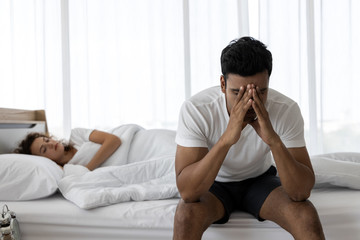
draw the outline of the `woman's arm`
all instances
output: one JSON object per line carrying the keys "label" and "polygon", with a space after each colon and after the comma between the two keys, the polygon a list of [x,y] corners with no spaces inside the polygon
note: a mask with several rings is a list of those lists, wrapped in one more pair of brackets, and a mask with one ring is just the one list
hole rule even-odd
{"label": "woman's arm", "polygon": [[101,144],[101,147],[87,165],[86,167],[91,171],[97,168],[98,167],[110,157],[117,149],[121,144],[121,140],[116,136],[110,133],[105,132],[96,130],[95,130],[89,135],[89,140],[96,143]]}

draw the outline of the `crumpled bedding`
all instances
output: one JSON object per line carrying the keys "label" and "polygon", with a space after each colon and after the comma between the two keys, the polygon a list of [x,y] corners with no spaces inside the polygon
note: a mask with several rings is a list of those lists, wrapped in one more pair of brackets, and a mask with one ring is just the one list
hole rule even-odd
{"label": "crumpled bedding", "polygon": [[59,189],[65,198],[72,202],[81,208],[88,209],[128,201],[135,201],[156,200],[172,198],[179,196],[175,181],[174,160],[174,156],[164,156],[159,158],[120,166],[113,166],[98,168],[91,172],[85,167],[78,165],[67,164],[64,168],[64,176],[59,183]]}
{"label": "crumpled bedding", "polygon": [[334,152],[336,153],[331,153],[311,156],[311,160],[312,164],[315,174],[316,179],[315,184],[315,188],[319,188],[330,187],[334,186],[337,187],[345,187],[360,190],[360,153],[354,152]]}

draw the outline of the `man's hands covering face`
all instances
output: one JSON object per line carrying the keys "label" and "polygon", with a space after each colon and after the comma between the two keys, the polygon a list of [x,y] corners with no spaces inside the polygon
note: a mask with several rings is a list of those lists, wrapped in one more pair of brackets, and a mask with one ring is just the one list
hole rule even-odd
{"label": "man's hands covering face", "polygon": [[269,115],[262,101],[259,96],[260,91],[259,87],[255,86],[252,89],[252,98],[253,96],[252,106],[257,116],[255,120],[249,122],[250,125],[254,128],[257,133],[267,145],[270,145],[279,138],[278,137],[272,126],[271,122],[269,118]]}
{"label": "man's hands covering face", "polygon": [[253,102],[252,97],[253,99],[253,95],[250,83],[247,87],[243,86],[240,87],[238,94],[234,102],[232,109],[231,109],[229,122],[226,130],[225,133],[230,144],[235,144],[239,139],[240,138],[242,129],[246,126],[247,122],[244,121],[245,117]]}
{"label": "man's hands covering face", "polygon": [[246,87],[244,86],[241,87],[231,110],[228,126],[226,130],[226,134],[227,138],[231,144],[235,144],[240,138],[242,129],[248,124],[252,126],[265,143],[269,145],[273,143],[278,137],[271,124],[268,113],[259,95],[260,91],[258,87],[253,84],[248,84]]}

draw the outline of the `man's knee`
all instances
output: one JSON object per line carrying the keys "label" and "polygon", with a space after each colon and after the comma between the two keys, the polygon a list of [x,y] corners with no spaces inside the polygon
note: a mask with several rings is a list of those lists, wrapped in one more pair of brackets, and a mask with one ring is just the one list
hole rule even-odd
{"label": "man's knee", "polygon": [[180,200],[176,209],[175,218],[176,221],[179,222],[188,222],[186,221],[191,219],[190,215],[191,216],[193,214],[193,210],[191,210],[187,203],[186,203],[182,200]]}
{"label": "man's knee", "polygon": [[182,200],[181,199],[177,207],[175,217],[175,221],[184,225],[192,224],[193,221],[196,221],[196,219],[201,213],[199,206],[198,207],[196,203],[186,203]]}
{"label": "man's knee", "polygon": [[306,200],[307,201],[299,202],[294,202],[293,206],[291,211],[293,212],[295,216],[294,216],[298,221],[306,223],[317,222],[319,221],[318,215],[316,210],[312,203],[310,201]]}
{"label": "man's knee", "polygon": [[208,226],[206,223],[206,217],[202,207],[199,203],[186,203],[181,199],[176,210],[174,222],[174,239],[201,239],[201,236]]}
{"label": "man's knee", "polygon": [[320,220],[316,209],[313,204],[309,201],[307,200],[308,201],[298,202],[294,202],[292,207],[290,211],[293,213],[293,217],[294,221],[293,220],[292,228],[296,231],[294,232],[302,233],[306,232],[310,234],[310,235],[319,236],[323,236],[323,232]]}

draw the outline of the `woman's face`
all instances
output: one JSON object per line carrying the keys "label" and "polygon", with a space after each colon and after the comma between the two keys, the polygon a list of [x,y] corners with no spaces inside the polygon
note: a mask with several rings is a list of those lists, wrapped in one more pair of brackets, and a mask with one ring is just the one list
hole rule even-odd
{"label": "woman's face", "polygon": [[30,148],[32,154],[35,155],[46,157],[52,160],[57,163],[57,164],[62,165],[62,160],[65,154],[64,147],[64,145],[60,142],[48,137],[39,137],[35,139]]}

